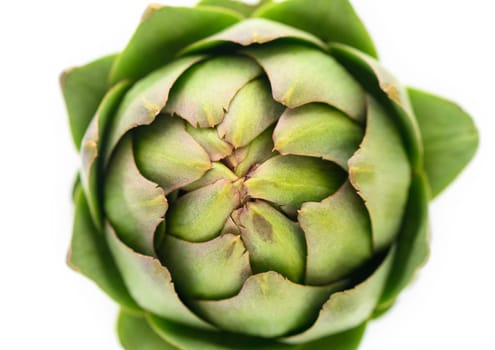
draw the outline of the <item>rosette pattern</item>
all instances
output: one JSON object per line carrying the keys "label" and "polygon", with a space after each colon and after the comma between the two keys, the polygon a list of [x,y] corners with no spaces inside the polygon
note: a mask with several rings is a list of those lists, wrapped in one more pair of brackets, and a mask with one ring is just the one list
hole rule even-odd
{"label": "rosette pattern", "polygon": [[232,1],[202,1],[196,8],[150,7],[128,46],[118,54],[63,73],[62,82],[74,138],[81,151],[82,169],[75,190],[76,215],[69,264],[89,277],[121,305],[118,334],[125,349],[356,349],[367,320],[387,310],[427,256],[427,203],[463,169],[476,150],[477,133],[469,117],[449,101],[415,90],[406,90],[376,61],[373,44],[349,4],[343,0],[289,1],[278,3],[265,2],[257,8]]}

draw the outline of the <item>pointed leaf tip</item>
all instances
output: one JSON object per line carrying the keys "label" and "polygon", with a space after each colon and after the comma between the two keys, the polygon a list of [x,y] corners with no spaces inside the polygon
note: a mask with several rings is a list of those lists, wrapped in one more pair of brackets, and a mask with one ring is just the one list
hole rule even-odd
{"label": "pointed leaf tip", "polygon": [[456,178],[471,160],[476,152],[479,141],[478,131],[471,117],[456,104],[448,100],[416,89],[410,88],[408,92],[421,132],[424,148],[424,165],[432,197],[436,197],[441,192]]}

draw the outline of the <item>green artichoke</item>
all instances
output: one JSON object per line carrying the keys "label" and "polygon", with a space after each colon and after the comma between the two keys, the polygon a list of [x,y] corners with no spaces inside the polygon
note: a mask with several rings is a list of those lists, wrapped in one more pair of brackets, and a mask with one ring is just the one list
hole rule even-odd
{"label": "green artichoke", "polygon": [[387,311],[428,255],[427,204],[456,177],[474,154],[479,138],[470,117],[453,103],[418,90],[404,88],[377,62],[375,49],[365,29],[347,0],[289,0],[279,3],[264,1],[256,7],[229,0],[203,0],[194,8],[150,6],[127,47],[122,52],[65,72],[61,80],[74,140],[81,154],[82,166],[74,191],[75,219],[69,264],[91,279],[122,307],[117,330],[126,350],[153,349],[357,349],[367,321]]}

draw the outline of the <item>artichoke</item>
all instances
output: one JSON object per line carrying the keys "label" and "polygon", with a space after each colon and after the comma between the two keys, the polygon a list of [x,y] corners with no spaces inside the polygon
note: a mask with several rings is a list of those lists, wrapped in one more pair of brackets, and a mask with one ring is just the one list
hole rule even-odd
{"label": "artichoke", "polygon": [[74,140],[81,154],[82,167],[74,189],[75,219],[68,264],[91,279],[122,307],[117,326],[121,342],[127,350],[148,349],[357,349],[367,321],[387,311],[428,255],[427,204],[456,177],[474,154],[478,141],[476,129],[468,115],[449,101],[415,89],[406,89],[378,63],[373,43],[349,3],[344,0],[289,0],[278,3],[265,1],[255,6],[227,0],[203,0],[194,8],[149,6],[128,46],[122,52],[65,72],[61,80]]}

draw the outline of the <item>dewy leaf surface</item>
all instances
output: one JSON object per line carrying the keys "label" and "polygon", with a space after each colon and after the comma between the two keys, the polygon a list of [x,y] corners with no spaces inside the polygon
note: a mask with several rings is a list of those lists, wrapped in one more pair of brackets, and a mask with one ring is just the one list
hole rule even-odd
{"label": "dewy leaf surface", "polygon": [[373,43],[366,29],[352,7],[348,0],[311,0],[310,4],[307,0],[288,0],[282,2],[270,4],[262,7],[258,11],[253,14],[253,17],[261,17],[277,21],[313,34],[326,42],[339,42],[349,45],[369,54],[370,55],[376,57],[376,51]]}
{"label": "dewy leaf surface", "polygon": [[349,175],[352,185],[357,189],[359,194],[363,199],[370,215],[373,235],[373,243],[375,251],[382,251],[388,247],[396,237],[401,224],[409,190],[411,175],[410,164],[399,132],[390,116],[373,98],[369,97],[368,102],[367,124],[365,136],[359,149],[349,161]]}
{"label": "dewy leaf surface", "polygon": [[478,132],[470,116],[457,105],[447,100],[416,89],[408,89],[409,94],[420,129],[424,147],[424,165],[427,176],[432,197],[436,196],[451,183],[474,156],[479,142]]}
{"label": "dewy leaf surface", "polygon": [[75,214],[71,247],[67,259],[68,264],[74,269],[92,280],[113,299],[123,307],[132,310],[139,310],[139,306],[134,301],[130,295],[114,262],[110,251],[102,232],[98,231],[92,221],[86,199],[80,187],[75,189]]}
{"label": "dewy leaf surface", "polygon": [[232,12],[216,8],[199,8],[171,7],[167,6],[154,11],[140,24],[126,48],[118,57],[111,71],[111,80],[112,84],[124,79],[138,79],[171,61],[180,50],[190,44],[220,31],[237,22],[241,17]]}
{"label": "dewy leaf surface", "polygon": [[273,96],[275,100],[290,108],[295,108],[307,103],[316,102],[326,103],[346,113],[352,118],[360,122],[364,121],[365,101],[364,92],[359,84],[337,61],[326,53],[318,49],[296,44],[289,44],[273,43],[261,46],[248,48],[242,51],[252,57],[263,67],[271,83]]}
{"label": "dewy leaf surface", "polygon": [[111,55],[99,59],[86,65],[66,70],[62,75],[60,81],[69,117],[69,123],[73,139],[76,146],[79,149],[83,137],[90,123],[94,116],[101,101],[109,88],[109,73],[112,65],[117,55]]}

